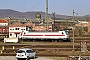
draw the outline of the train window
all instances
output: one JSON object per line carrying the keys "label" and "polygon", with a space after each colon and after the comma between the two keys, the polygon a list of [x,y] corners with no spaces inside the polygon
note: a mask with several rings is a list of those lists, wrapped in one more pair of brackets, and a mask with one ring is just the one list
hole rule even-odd
{"label": "train window", "polygon": [[67,35],[68,35],[68,31],[65,31]]}
{"label": "train window", "polygon": [[19,28],[15,28],[15,30],[19,30]]}
{"label": "train window", "polygon": [[15,29],[11,29],[9,30],[13,30]]}
{"label": "train window", "polygon": [[26,31],[28,31],[32,30],[32,27],[26,27]]}
{"label": "train window", "polygon": [[24,30],[26,29],[22,29],[20,30]]}
{"label": "train window", "polygon": [[11,28],[10,30],[12,30]]}
{"label": "train window", "polygon": [[17,30],[17,28],[14,29]]}
{"label": "train window", "polygon": [[18,29],[19,31],[19,28]]}

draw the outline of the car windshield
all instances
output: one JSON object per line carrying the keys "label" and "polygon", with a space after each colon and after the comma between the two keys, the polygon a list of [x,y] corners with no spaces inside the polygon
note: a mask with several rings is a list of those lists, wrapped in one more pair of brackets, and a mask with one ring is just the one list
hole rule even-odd
{"label": "car windshield", "polygon": [[24,53],[26,51],[20,50],[18,50],[17,53]]}
{"label": "car windshield", "polygon": [[28,53],[33,53],[35,51],[30,50],[25,51]]}

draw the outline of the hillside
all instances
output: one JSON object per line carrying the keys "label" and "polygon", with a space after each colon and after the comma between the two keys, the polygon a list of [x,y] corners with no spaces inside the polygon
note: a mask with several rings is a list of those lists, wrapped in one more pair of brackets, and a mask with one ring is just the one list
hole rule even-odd
{"label": "hillside", "polygon": [[[9,9],[0,9],[0,17],[4,17],[2,18],[6,17],[19,18],[27,18],[34,19],[35,18],[35,14],[39,11],[35,12],[37,11],[29,12],[22,12]],[[56,14],[55,16],[56,18],[67,19],[71,18],[71,16],[68,16]],[[42,20],[43,19],[45,18],[45,12],[40,12]],[[53,15],[52,14],[48,14],[49,17],[53,17]]]}

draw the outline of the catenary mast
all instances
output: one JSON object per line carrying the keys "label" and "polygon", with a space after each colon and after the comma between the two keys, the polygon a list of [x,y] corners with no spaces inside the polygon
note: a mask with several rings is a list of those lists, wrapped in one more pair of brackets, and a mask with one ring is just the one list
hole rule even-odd
{"label": "catenary mast", "polygon": [[46,0],[46,16],[45,14],[46,18],[45,16],[46,24],[46,31],[48,31],[48,0]]}

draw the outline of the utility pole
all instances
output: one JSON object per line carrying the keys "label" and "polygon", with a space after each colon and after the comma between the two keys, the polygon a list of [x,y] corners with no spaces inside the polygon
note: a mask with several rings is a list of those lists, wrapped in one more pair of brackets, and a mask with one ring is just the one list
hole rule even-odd
{"label": "utility pole", "polygon": [[[8,30],[9,31],[9,25],[10,27],[11,21],[11,17],[8,17]],[[10,37],[8,36],[8,39]],[[9,33],[9,32],[8,33],[9,36]]]}
{"label": "utility pole", "polygon": [[46,0],[46,18],[45,16],[46,24],[46,31],[48,31],[48,0]]}
{"label": "utility pole", "polygon": [[54,21],[53,30],[54,32],[56,28],[55,27],[55,12],[53,12],[53,19]]}
{"label": "utility pole", "polygon": [[73,52],[74,50],[74,13],[75,13],[73,9]]}
{"label": "utility pole", "polygon": [[83,22],[81,20],[81,35],[82,35],[84,30],[83,27]]}

